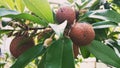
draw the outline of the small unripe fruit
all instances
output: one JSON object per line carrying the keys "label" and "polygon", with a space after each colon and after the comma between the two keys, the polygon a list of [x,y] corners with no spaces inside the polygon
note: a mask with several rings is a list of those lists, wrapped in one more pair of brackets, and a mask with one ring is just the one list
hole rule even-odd
{"label": "small unripe fruit", "polygon": [[33,39],[26,36],[16,36],[12,41],[10,45],[10,51],[12,55],[16,58],[17,58],[24,52],[30,48],[34,46],[34,40]]}
{"label": "small unripe fruit", "polygon": [[47,47],[52,43],[53,39],[51,38],[47,38],[44,42],[44,46]]}
{"label": "small unripe fruit", "polygon": [[77,57],[79,53],[79,48],[77,44],[76,46],[73,42],[73,46],[74,58],[78,58]]}
{"label": "small unripe fruit", "polygon": [[75,23],[71,28],[71,30],[69,34],[70,37],[73,42],[77,45],[82,46],[90,44],[94,39],[95,35],[94,29],[93,28],[90,24],[86,23]]}
{"label": "small unripe fruit", "polygon": [[66,19],[68,23],[68,25],[74,24],[73,23],[76,17],[75,11],[70,7],[66,6],[64,7],[59,8],[57,12],[56,13],[56,18],[59,23],[61,23],[65,21]]}

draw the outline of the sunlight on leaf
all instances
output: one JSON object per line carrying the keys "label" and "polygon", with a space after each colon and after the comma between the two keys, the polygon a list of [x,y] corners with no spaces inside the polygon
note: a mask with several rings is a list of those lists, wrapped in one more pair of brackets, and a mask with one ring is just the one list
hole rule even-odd
{"label": "sunlight on leaf", "polygon": [[101,22],[97,22],[92,24],[94,29],[98,29],[105,28],[114,27],[118,26],[118,24],[110,21],[99,21]]}
{"label": "sunlight on leaf", "polygon": [[8,7],[13,10],[15,10],[15,2],[14,4],[13,0],[3,0]]}
{"label": "sunlight on leaf", "polygon": [[15,0],[15,4],[18,10],[18,11],[23,12],[25,8],[25,6],[23,0]]}
{"label": "sunlight on leaf", "polygon": [[16,15],[20,13],[16,11],[3,8],[0,8],[0,16],[4,16],[9,14],[13,14]]}
{"label": "sunlight on leaf", "polygon": [[51,9],[49,4],[47,0],[23,0],[27,8],[33,12],[34,13],[41,18],[45,19],[48,23],[54,23],[52,10]]}
{"label": "sunlight on leaf", "polygon": [[112,10],[105,9],[107,10],[99,10],[91,11],[94,13],[89,14],[89,17],[92,18],[96,18],[108,21],[110,21],[118,23],[120,22],[120,14]]}

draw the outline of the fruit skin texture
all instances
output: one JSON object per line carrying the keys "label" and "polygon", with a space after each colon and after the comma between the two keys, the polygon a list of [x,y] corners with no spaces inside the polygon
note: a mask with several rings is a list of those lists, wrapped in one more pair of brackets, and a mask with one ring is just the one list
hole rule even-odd
{"label": "fruit skin texture", "polygon": [[74,58],[78,58],[77,57],[79,53],[79,46],[77,46],[77,45],[73,43],[73,46]]}
{"label": "fruit skin texture", "polygon": [[60,8],[59,8],[57,12],[56,13],[56,18],[59,23],[60,24],[66,20],[67,20],[68,24],[69,25],[73,24],[74,21],[76,17],[75,11],[70,7],[69,6],[65,6]]}
{"label": "fruit skin texture", "polygon": [[10,45],[10,51],[12,55],[16,58],[17,58],[24,52],[30,48],[34,46],[34,40],[31,38],[26,37],[28,36],[16,36],[12,41]]}
{"label": "fruit skin texture", "polygon": [[94,39],[95,35],[94,29],[91,27],[93,26],[87,23],[75,23],[71,28],[71,30],[69,34],[70,37],[74,44],[75,43],[77,45],[82,46],[90,44]]}

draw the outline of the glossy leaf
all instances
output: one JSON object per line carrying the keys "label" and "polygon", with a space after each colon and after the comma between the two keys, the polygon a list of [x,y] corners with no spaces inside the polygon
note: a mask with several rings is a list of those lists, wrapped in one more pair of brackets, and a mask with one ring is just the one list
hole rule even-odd
{"label": "glossy leaf", "polygon": [[9,17],[15,19],[22,19],[29,20],[35,23],[37,23],[44,26],[47,26],[47,23],[43,20],[33,15],[32,15],[25,13],[21,13],[16,15],[12,14],[13,15],[10,14],[3,17]]}
{"label": "glossy leaf", "polygon": [[49,24],[51,27],[59,37],[62,37],[64,32],[64,30],[67,25],[67,21],[64,21],[63,23],[59,25],[55,24]]}
{"label": "glossy leaf", "polygon": [[41,60],[38,66],[38,68],[69,68],[67,67],[71,68],[75,68],[73,53],[72,42],[69,38],[63,37],[65,38],[61,38],[58,40],[53,42],[49,48],[48,49],[46,55],[45,53]]}
{"label": "glossy leaf", "polygon": [[[116,49],[118,50],[118,52],[120,53],[120,45],[119,45],[119,41],[113,40],[112,39],[107,40],[107,45],[109,45],[112,46],[113,48],[116,51]],[[115,49],[115,48],[117,48]]]}
{"label": "glossy leaf", "polygon": [[46,58],[42,65],[42,68],[44,64],[45,66],[43,67],[48,68],[69,68],[67,67],[71,68],[75,68],[74,64],[75,66],[74,61],[73,51],[72,48],[73,50],[72,45],[73,45],[71,40],[69,38],[63,37],[65,38],[60,38],[60,39],[52,43],[50,47],[48,49],[46,54]]}
{"label": "glossy leaf", "polygon": [[73,53],[73,46],[72,41],[68,38],[64,38],[63,54],[62,63],[62,68],[75,68],[74,58]]}
{"label": "glossy leaf", "polygon": [[98,29],[105,28],[113,27],[117,26],[117,24],[113,22],[107,21],[99,21],[101,22],[97,22],[92,24],[94,29]]}
{"label": "glossy leaf", "polygon": [[83,58],[88,58],[90,56],[90,52],[84,47],[80,47],[80,50]]}
{"label": "glossy leaf", "polygon": [[120,45],[119,44],[120,40],[117,40],[117,43],[114,45],[113,45],[119,52],[120,55]]}
{"label": "glossy leaf", "polygon": [[15,0],[15,4],[16,6],[18,11],[23,12],[25,8],[25,6],[23,0]]}
{"label": "glossy leaf", "polygon": [[90,44],[92,45],[87,46],[87,48],[92,54],[103,62],[107,64],[109,64],[118,68],[120,67],[120,59],[116,54],[113,49],[112,49],[106,45],[98,41],[95,41],[95,40]]}
{"label": "glossy leaf", "polygon": [[20,13],[16,11],[3,8],[0,8],[0,17],[3,16],[11,14],[16,15]]}
{"label": "glossy leaf", "polygon": [[105,9],[107,10],[100,10],[92,11],[93,13],[88,16],[91,18],[96,18],[104,20],[107,20],[118,23],[120,22],[120,14],[112,10],[111,10]]}
{"label": "glossy leaf", "polygon": [[25,13],[20,13],[16,11],[12,10],[8,10],[8,9],[1,8],[0,11],[0,16],[3,17],[9,17],[15,19],[23,19],[33,21],[35,23],[37,23],[41,25],[46,26],[47,24],[45,21],[33,15],[32,15]]}
{"label": "glossy leaf", "polygon": [[45,20],[49,23],[53,23],[54,22],[53,18],[53,14],[49,4],[47,0],[23,0],[28,9],[30,10],[41,18]]}
{"label": "glossy leaf", "polygon": [[13,68],[25,68],[26,65],[33,60],[39,56],[40,56],[47,50],[43,47],[45,46],[40,45],[36,45],[38,46],[35,46],[25,52],[20,56],[18,58],[15,63],[10,67]]}
{"label": "glossy leaf", "polygon": [[45,68],[62,68],[62,59],[63,49],[64,41],[61,39],[58,40],[52,43],[48,50],[47,50],[45,62]]}

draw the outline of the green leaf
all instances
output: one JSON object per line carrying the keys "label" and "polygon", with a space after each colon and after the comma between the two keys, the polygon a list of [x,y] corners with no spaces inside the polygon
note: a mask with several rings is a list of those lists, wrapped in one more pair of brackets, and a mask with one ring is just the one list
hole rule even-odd
{"label": "green leaf", "polygon": [[90,56],[90,52],[84,47],[80,47],[81,55],[82,53],[83,58],[88,58]]}
{"label": "green leaf", "polygon": [[32,11],[34,13],[40,17],[44,19],[49,23],[53,23],[54,22],[53,15],[52,11],[49,4],[47,0],[23,0],[28,9]]}
{"label": "green leaf", "polygon": [[38,46],[35,46],[25,52],[20,56],[18,58],[15,63],[10,67],[12,68],[23,68],[30,62],[39,56],[40,56],[47,50],[43,47],[45,46],[40,45],[36,45]]}
{"label": "green leaf", "polygon": [[62,68],[75,68],[74,58],[73,53],[73,45],[71,40],[69,39],[71,38],[66,38],[65,36],[64,40],[63,53],[62,64]]}
{"label": "green leaf", "polygon": [[119,35],[120,33],[119,31],[114,31],[116,32],[112,32],[107,36],[110,38],[114,36],[115,35]]}
{"label": "green leaf", "polygon": [[1,62],[0,65],[1,68],[4,68],[6,63],[7,62]]}
{"label": "green leaf", "polygon": [[[118,52],[120,53],[120,45],[118,44],[119,42],[118,40],[112,40],[112,39],[107,40],[107,45],[109,45],[112,46],[113,48],[116,51],[116,49],[118,50]],[[115,48],[117,48],[115,49]]]}
{"label": "green leaf", "polygon": [[[116,48],[116,49],[114,49],[116,51],[118,50],[118,53],[117,54],[119,54],[120,53],[120,45],[117,44],[117,43],[113,45],[114,48]],[[120,54],[119,57],[120,57]],[[116,49],[118,49],[116,50]]]}
{"label": "green leaf", "polygon": [[73,0],[67,0],[68,2],[73,3],[75,1]]}
{"label": "green leaf", "polygon": [[101,22],[97,22],[92,24],[94,29],[97,29],[106,28],[118,26],[119,25],[115,23],[110,21],[99,21]]}
{"label": "green leaf", "polygon": [[37,23],[44,26],[47,26],[47,23],[43,20],[33,15],[31,15],[26,13],[23,13],[19,14],[15,15],[17,14],[14,15],[14,14],[5,15],[4,17],[9,17],[15,19],[22,19],[29,20],[35,23]]}
{"label": "green leaf", "polygon": [[120,22],[120,14],[112,10],[107,9],[105,10],[100,10],[92,11],[93,13],[88,16],[91,18],[96,18],[104,20],[107,20],[118,23]]}
{"label": "green leaf", "polygon": [[73,45],[71,40],[69,38],[63,37],[65,38],[62,38],[52,43],[50,47],[49,46],[48,50],[46,54],[46,58],[44,63],[43,61],[44,64],[41,65],[46,65],[43,67],[48,68],[75,68],[74,64],[75,66],[74,61],[73,51],[72,48],[73,50],[72,45]]}
{"label": "green leaf", "polygon": [[118,0],[112,0],[112,3],[116,4],[119,8],[120,6],[120,1]]}
{"label": "green leaf", "polygon": [[14,30],[10,30],[4,29],[5,30],[0,30],[0,34],[4,34],[5,32],[5,34],[10,32]]}
{"label": "green leaf", "polygon": [[81,0],[81,2],[85,2],[87,0]]}
{"label": "green leaf", "polygon": [[9,17],[15,19],[23,19],[33,21],[35,23],[37,23],[44,26],[47,26],[47,24],[44,20],[37,17],[36,16],[25,13],[20,13],[16,11],[12,10],[8,10],[8,9],[1,8],[0,11],[0,16],[3,17]]}
{"label": "green leaf", "polygon": [[85,1],[80,5],[77,3],[75,3],[76,5],[79,9],[80,10],[86,8],[86,5],[88,5],[89,1],[87,0]]}
{"label": "green leaf", "polygon": [[7,26],[8,24],[8,22],[5,22],[3,21],[1,22],[3,27]]}
{"label": "green leaf", "polygon": [[62,59],[63,49],[64,41],[61,39],[58,40],[52,43],[47,51],[46,55],[45,64],[45,68],[62,68]]}
{"label": "green leaf", "polygon": [[9,8],[8,7],[5,2],[5,0],[0,0],[0,6],[4,6],[5,8]]}
{"label": "green leaf", "polygon": [[10,9],[15,10],[15,5],[13,1],[14,0],[1,0],[5,2],[5,3]]}
{"label": "green leaf", "polygon": [[90,6],[89,10],[95,10],[99,9],[100,5],[99,5],[101,2],[101,0],[93,0],[92,4]]}
{"label": "green leaf", "polygon": [[92,54],[103,62],[107,64],[109,64],[118,68],[120,67],[120,59],[116,54],[113,49],[112,49],[104,44],[98,41],[94,40],[89,46],[86,46],[87,48]]}
{"label": "green leaf", "polygon": [[93,11],[89,11],[87,12],[81,17],[80,17],[78,21],[80,22],[81,21],[87,18],[88,18],[89,15],[93,13]]}
{"label": "green leaf", "polygon": [[55,24],[49,24],[51,27],[59,37],[63,37],[64,30],[67,24],[67,21],[64,21],[63,23],[59,25]]}
{"label": "green leaf", "polygon": [[39,63],[37,67],[40,68],[45,68],[45,63],[46,55],[45,53],[42,57],[42,58]]}
{"label": "green leaf", "polygon": [[102,41],[107,39],[109,37],[107,36],[109,29],[107,28],[103,28],[105,29],[95,29],[95,39],[98,40]]}
{"label": "green leaf", "polygon": [[18,11],[23,12],[25,8],[25,6],[23,0],[15,0],[15,4],[18,10]]}

